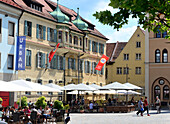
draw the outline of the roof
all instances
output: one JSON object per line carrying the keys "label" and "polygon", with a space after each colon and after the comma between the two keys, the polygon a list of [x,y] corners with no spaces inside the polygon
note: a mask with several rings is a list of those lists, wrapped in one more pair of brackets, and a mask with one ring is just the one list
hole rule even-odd
{"label": "roof", "polygon": [[7,4],[16,8],[21,9],[21,7],[12,0],[0,0],[0,2]]}
{"label": "roof", "polygon": [[128,43],[126,42],[118,42],[116,43],[110,43],[106,45],[106,52],[110,59],[109,62],[114,62],[117,58],[126,45]]}
{"label": "roof", "polygon": [[[14,0],[23,10],[32,14],[37,15],[43,18],[49,19],[49,20],[57,22],[57,21],[52,15],[51,16],[49,12],[53,12],[56,7],[57,7],[57,3],[53,2],[49,0],[32,0],[35,1],[37,3],[38,3],[44,6],[42,9],[42,12],[38,11],[27,6],[24,2],[24,0]],[[72,21],[76,19],[77,15],[77,13],[73,10],[61,5],[59,5],[59,7],[61,11],[62,12],[68,16],[72,18],[71,19]],[[92,34],[101,38],[108,40],[107,38],[96,29],[94,27],[94,30],[88,28],[88,32],[89,30],[91,35]],[[83,31],[79,29],[71,22],[69,22],[70,26],[69,27],[70,29],[76,31],[80,33],[83,33]],[[94,25],[80,16],[80,19],[85,22],[90,26],[95,27],[95,25]],[[9,0],[11,1],[13,0]]]}

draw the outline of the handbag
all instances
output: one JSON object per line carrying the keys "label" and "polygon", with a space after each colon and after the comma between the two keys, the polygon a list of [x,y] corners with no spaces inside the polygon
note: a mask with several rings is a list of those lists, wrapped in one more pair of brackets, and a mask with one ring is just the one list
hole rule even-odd
{"label": "handbag", "polygon": [[141,107],[141,111],[144,111],[143,107],[142,109]]}

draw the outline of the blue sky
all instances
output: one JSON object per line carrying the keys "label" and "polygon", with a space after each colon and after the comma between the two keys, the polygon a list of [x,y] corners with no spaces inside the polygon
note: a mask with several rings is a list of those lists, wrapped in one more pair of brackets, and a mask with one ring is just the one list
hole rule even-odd
{"label": "blue sky", "polygon": [[[137,27],[137,19],[130,19],[128,25],[123,26],[123,28],[118,31],[117,30],[113,30],[113,28],[109,26],[101,24],[101,23],[92,16],[96,11],[109,10],[113,13],[117,11],[116,9],[114,10],[110,7],[108,7],[110,0],[59,0],[59,4],[60,4],[74,10],[75,11],[77,11],[77,7],[81,8],[80,9],[80,15],[87,20],[94,24],[98,30],[108,38],[111,39],[106,43],[116,42],[118,41],[123,42],[127,42],[130,38],[136,29]],[[51,0],[55,2],[58,0]]]}

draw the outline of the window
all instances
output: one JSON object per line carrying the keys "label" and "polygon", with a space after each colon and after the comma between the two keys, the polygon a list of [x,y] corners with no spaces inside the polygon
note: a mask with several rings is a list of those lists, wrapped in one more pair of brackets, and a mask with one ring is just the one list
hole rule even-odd
{"label": "window", "polygon": [[136,72],[135,70],[136,74],[141,74],[141,67],[136,67]]}
{"label": "window", "polygon": [[42,25],[38,25],[37,29],[38,28],[39,29],[38,32],[39,30],[38,35],[38,39],[43,39],[43,26]]}
{"label": "window", "polygon": [[160,63],[160,50],[158,48],[155,52],[155,61],[156,63]]}
{"label": "window", "polygon": [[74,36],[74,45],[78,45],[78,37],[76,36]]}
{"label": "window", "polygon": [[136,60],[141,60],[141,53],[137,53],[136,56]]}
{"label": "window", "polygon": [[[31,92],[30,91],[26,91],[25,94],[26,95],[31,95]],[[31,81],[31,79],[29,78],[27,78],[26,81]]]}
{"label": "window", "polygon": [[63,57],[61,56],[59,56],[59,70],[63,70]]}
{"label": "window", "polygon": [[165,38],[167,35],[167,31],[166,31],[162,33],[162,38]]}
{"label": "window", "polygon": [[104,44],[99,43],[99,52],[100,54],[104,54]]}
{"label": "window", "polygon": [[49,80],[49,83],[53,83],[53,80]]}
{"label": "window", "polygon": [[36,10],[42,12],[42,7],[31,3],[30,6],[31,8]]}
{"label": "window", "polygon": [[100,83],[101,88],[102,87],[102,83]]}
{"label": "window", "polygon": [[62,31],[58,31],[58,42],[61,43],[62,43]]}
{"label": "window", "polygon": [[140,48],[141,46],[141,42],[136,42],[136,48]]}
{"label": "window", "polygon": [[165,49],[164,48],[162,55],[162,61],[163,63],[167,63],[168,61],[168,51]]}
{"label": "window", "polygon": [[98,65],[97,64],[96,62],[93,62],[93,74],[97,74],[97,70],[94,68]]}
{"label": "window", "polygon": [[159,29],[160,27],[159,25],[158,27],[156,35],[156,38],[161,38],[161,33]]}
{"label": "window", "polygon": [[0,18],[0,33],[1,35],[2,24],[2,20]]}
{"label": "window", "polygon": [[122,67],[117,67],[117,74],[122,74]]}
{"label": "window", "polygon": [[26,66],[31,66],[31,50],[28,50],[27,48],[26,53]]}
{"label": "window", "polygon": [[91,62],[89,61],[85,61],[85,73],[90,73],[91,71]]}
{"label": "window", "polygon": [[31,37],[32,35],[32,22],[26,21],[25,19],[25,25],[24,29],[25,27],[24,31],[24,35],[29,36]]}
{"label": "window", "polygon": [[154,91],[154,97],[156,98],[157,95],[160,99],[160,88],[157,84],[157,86],[155,86]]}
{"label": "window", "polygon": [[140,34],[137,34],[137,37],[140,37]]}
{"label": "window", "polygon": [[[42,80],[40,79],[39,78],[37,83],[41,85],[42,85]],[[42,92],[37,92],[37,95],[42,95]]]}
{"label": "window", "polygon": [[80,46],[82,46],[82,38],[80,38]]}
{"label": "window", "polygon": [[72,44],[72,35],[70,33],[69,38],[69,43]]}
{"label": "window", "polygon": [[88,45],[88,39],[86,37],[86,48]]}
{"label": "window", "polygon": [[128,67],[124,67],[124,74],[129,74],[129,68]]}
{"label": "window", "polygon": [[45,68],[45,53],[38,52],[36,56],[37,58],[37,67],[40,68]]}
{"label": "window", "polygon": [[82,72],[83,72],[83,60],[79,60],[79,71]]}
{"label": "window", "polygon": [[97,54],[98,50],[98,43],[94,41],[92,43],[92,52],[96,52]]}
{"label": "window", "polygon": [[163,88],[163,99],[165,99],[169,100],[169,88],[166,84]]}
{"label": "window", "polygon": [[65,39],[67,43],[68,41],[68,32],[65,32]]}
{"label": "window", "polygon": [[15,24],[11,22],[9,22],[8,31],[8,35],[14,37],[14,29],[15,31],[14,26]]}
{"label": "window", "polygon": [[124,60],[129,60],[129,54],[124,54]]}
{"label": "window", "polygon": [[[57,60],[57,56],[55,55],[54,54],[53,58],[50,63],[48,63],[50,67],[48,68],[52,69],[56,69],[58,67],[56,66]],[[47,61],[49,61],[48,59]],[[48,58],[48,57],[47,56],[47,58]]]}
{"label": "window", "polygon": [[53,92],[48,92],[48,95],[53,95]]}
{"label": "window", "polygon": [[8,67],[6,68],[10,69],[14,69],[13,64],[14,66],[14,55],[8,55]]}
{"label": "window", "polygon": [[54,42],[54,31],[51,27],[50,30],[50,38],[49,36],[50,39],[48,40]]}
{"label": "window", "polygon": [[74,69],[75,71],[76,67],[76,60],[72,58],[68,58],[68,69]]}

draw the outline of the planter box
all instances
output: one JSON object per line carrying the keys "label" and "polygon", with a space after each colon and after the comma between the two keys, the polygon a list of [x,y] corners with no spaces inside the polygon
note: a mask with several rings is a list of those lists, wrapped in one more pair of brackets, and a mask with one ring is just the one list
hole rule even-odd
{"label": "planter box", "polygon": [[107,112],[128,112],[135,111],[135,106],[131,105],[127,105],[129,106],[107,106],[106,109]]}

